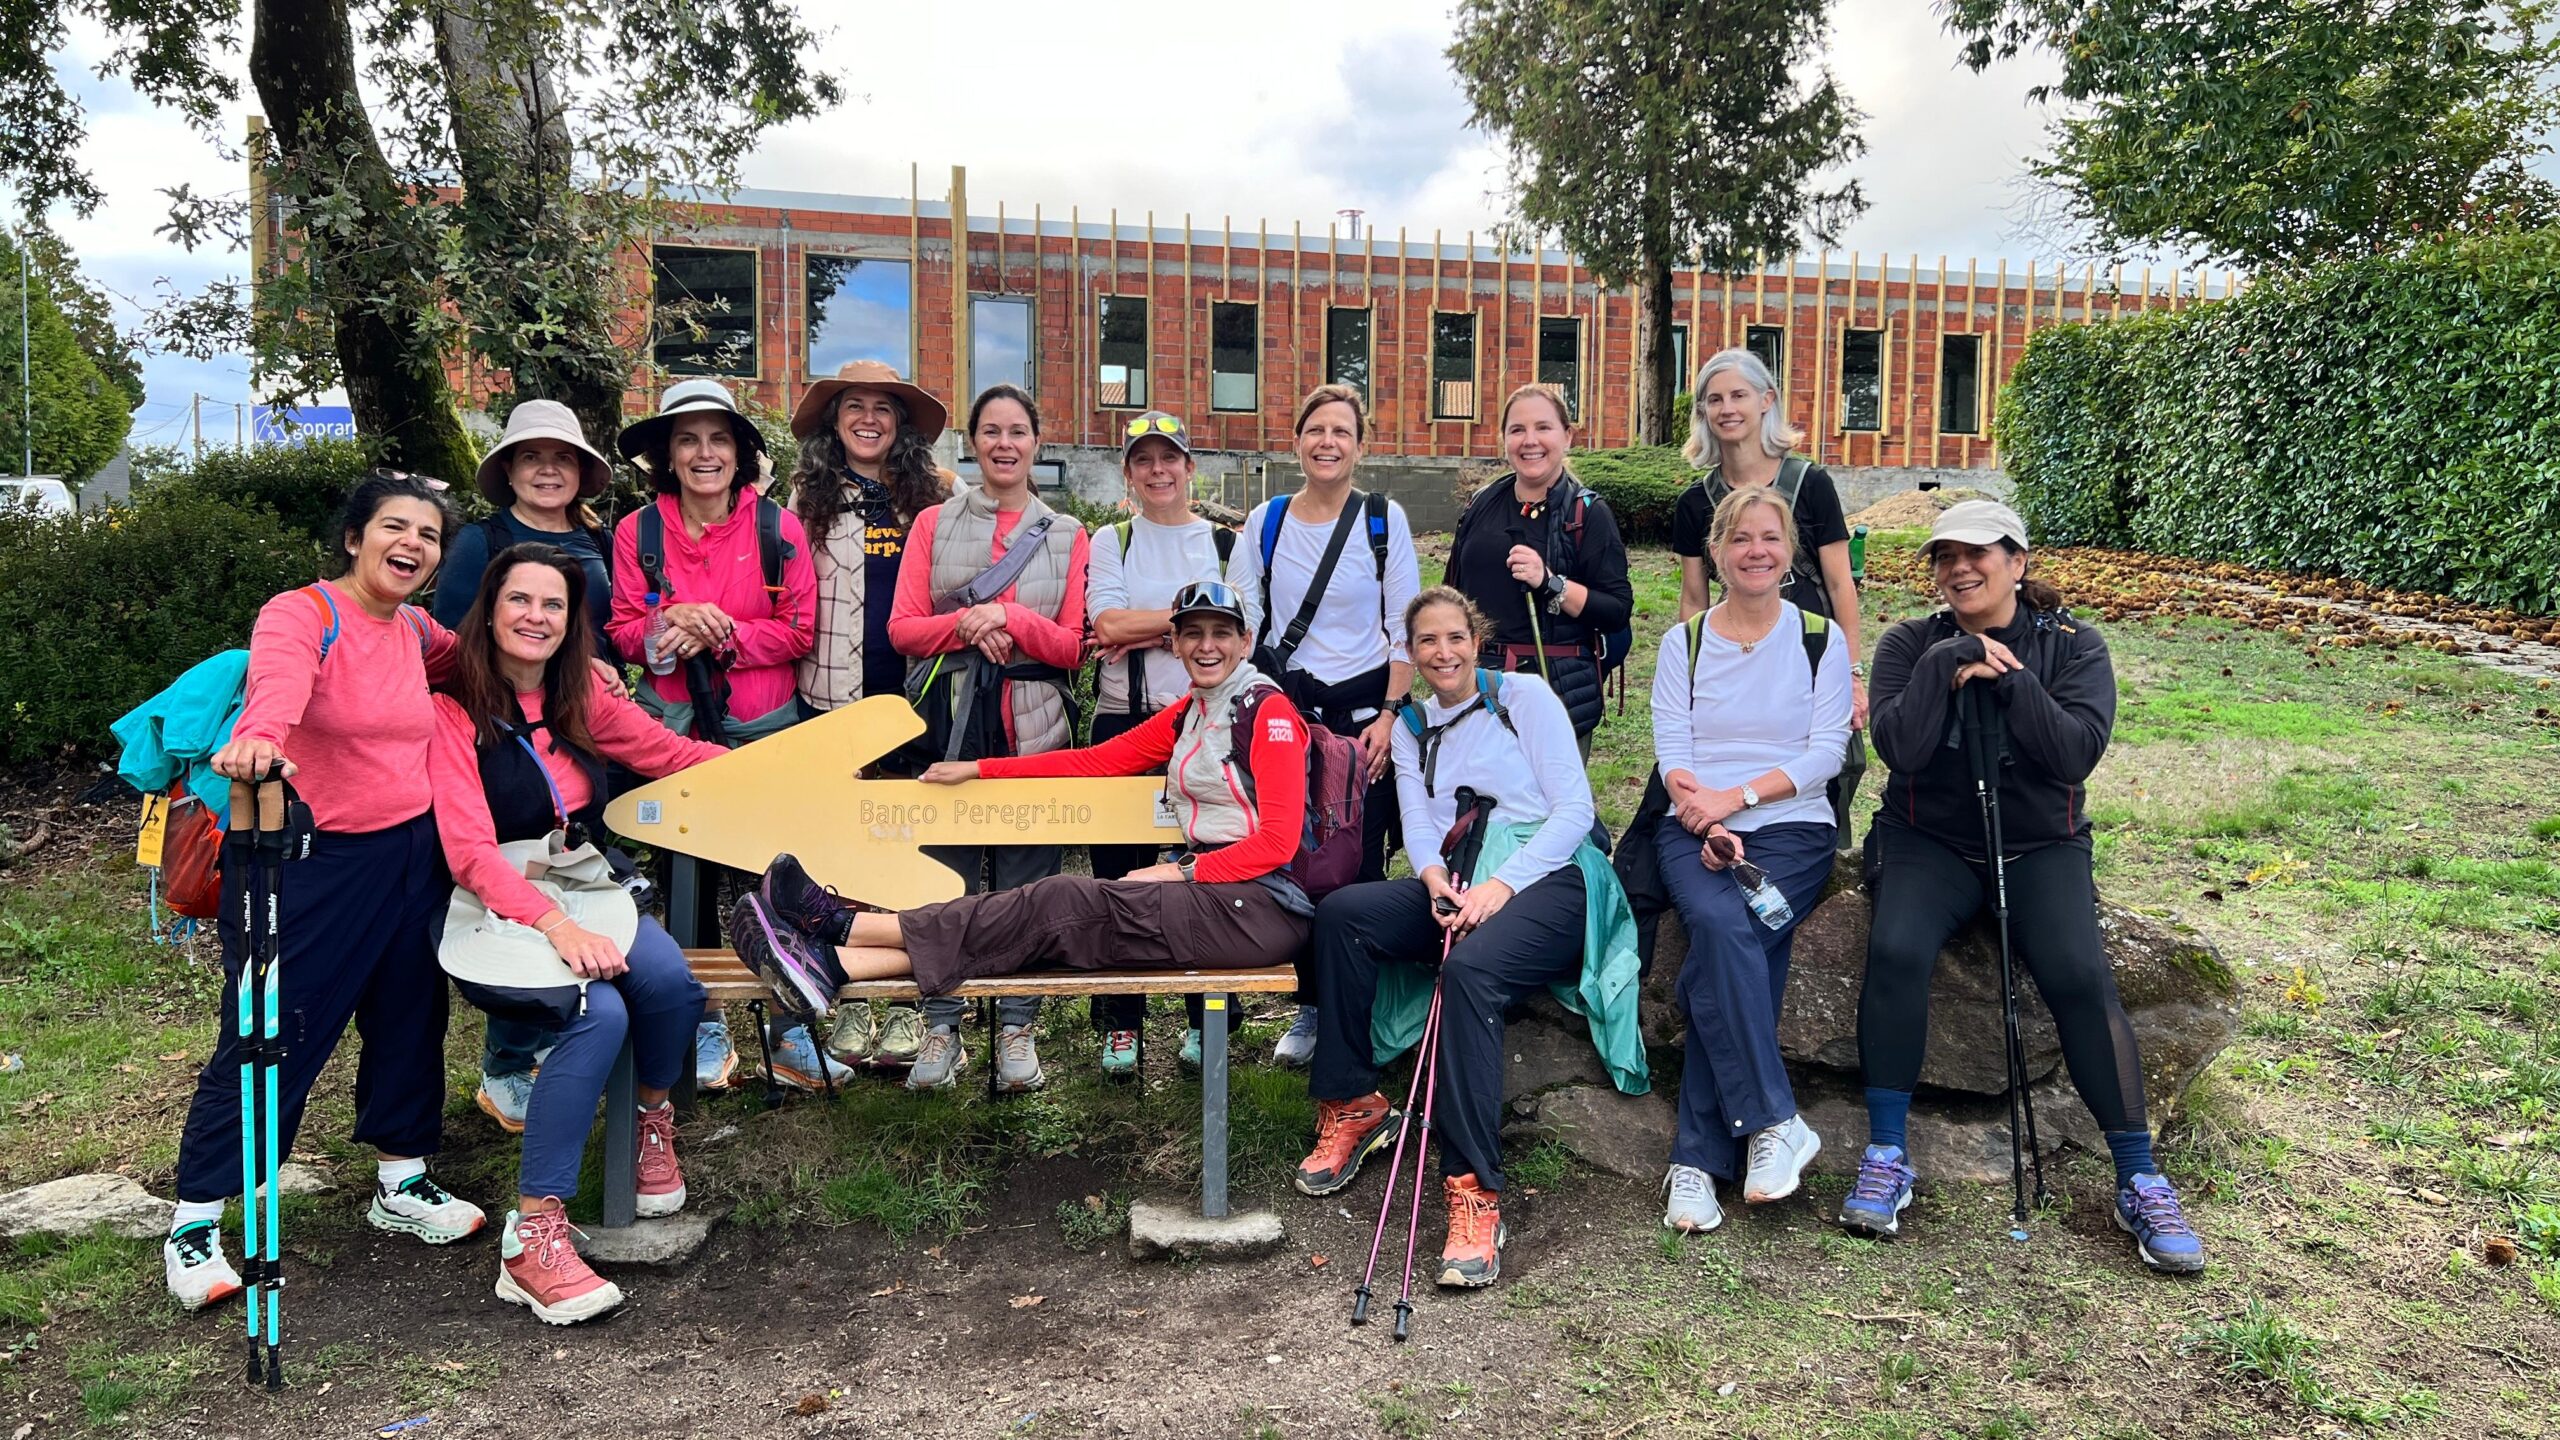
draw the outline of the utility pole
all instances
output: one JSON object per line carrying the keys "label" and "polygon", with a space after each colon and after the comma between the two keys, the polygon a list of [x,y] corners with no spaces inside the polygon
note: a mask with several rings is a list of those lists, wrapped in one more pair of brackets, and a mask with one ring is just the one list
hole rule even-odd
{"label": "utility pole", "polygon": [[32,479],[32,380],[29,311],[29,272],[32,254],[21,236],[18,246],[21,274],[21,315],[22,460],[24,477]]}
{"label": "utility pole", "polygon": [[245,450],[245,403],[235,401],[235,450]]}
{"label": "utility pole", "polygon": [[200,461],[203,453],[203,439],[201,410],[203,397],[199,394],[191,394],[192,429],[193,435],[192,447],[194,460]]}

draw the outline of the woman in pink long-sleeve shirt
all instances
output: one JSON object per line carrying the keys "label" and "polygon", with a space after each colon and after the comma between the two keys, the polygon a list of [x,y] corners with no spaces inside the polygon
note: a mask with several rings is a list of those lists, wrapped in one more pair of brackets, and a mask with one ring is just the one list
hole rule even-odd
{"label": "woman in pink long-sleeve shirt", "polygon": [[559,1198],[576,1191],[585,1141],[609,1071],[627,1036],[637,1071],[639,1214],[673,1215],[686,1200],[668,1097],[706,998],[673,938],[646,916],[627,952],[577,923],[509,861],[499,846],[563,831],[567,847],[602,838],[603,764],[612,760],[653,779],[725,754],[723,747],[678,736],[598,683],[587,662],[592,643],[583,567],[558,547],[530,542],[508,548],[485,569],[467,617],[453,684],[436,698],[429,768],[443,853],[457,885],[477,896],[496,918],[536,930],[574,973],[590,980],[581,1014],[554,1032],[527,1106],[518,1204],[504,1224],[497,1293],[555,1324],[587,1319],[619,1305],[621,1293],[578,1258]]}
{"label": "woman in pink long-sleeve shirt", "polygon": [[[1032,491],[1031,468],[1040,448],[1040,417],[1030,396],[1015,386],[997,385],[981,393],[970,408],[967,431],[982,481],[918,517],[901,562],[888,635],[900,653],[911,657],[911,691],[929,722],[929,738],[947,739],[966,701],[967,731],[932,757],[969,760],[1044,753],[1075,744],[1070,690],[1084,651],[1088,537],[1072,518],[1051,513]],[[1058,846],[925,847],[925,852],[961,874],[967,893],[1010,889],[1059,873],[1063,853]],[[911,1090],[954,1084],[964,1058],[956,1033],[967,1003],[944,995],[923,1003],[926,1032],[906,1081]],[[1040,1011],[1037,998],[1000,1000],[997,1088],[1029,1091],[1045,1082],[1031,1037]],[[1048,522],[1040,550],[1008,585],[980,604],[947,605],[958,586],[1005,558],[1025,526]],[[854,1043],[863,1027],[857,1017],[851,1033],[840,1023],[838,1039]]]}
{"label": "woman in pink long-sleeve shirt", "polygon": [[[406,601],[435,574],[452,520],[436,490],[417,478],[380,472],[354,487],[340,516],[340,575],[272,598],[253,628],[244,712],[212,766],[235,781],[289,773],[316,826],[311,853],[286,867],[279,890],[277,975],[287,1050],[278,1072],[282,1154],[290,1152],[312,1086],[350,1020],[362,1035],[355,1137],[381,1154],[370,1222],[440,1244],[464,1238],[486,1222],[480,1209],[441,1190],[425,1170],[442,1137],[446,987],[427,935],[444,893],[435,883],[435,835],[426,762],[433,723],[428,684],[453,670],[456,638]],[[220,933],[226,980],[219,1037],[197,1083],[180,1146],[172,1233],[163,1251],[168,1288],[189,1309],[212,1303],[241,1289],[216,1232],[225,1200],[242,1192],[241,1059],[235,1028],[243,934],[240,889],[225,885]]]}

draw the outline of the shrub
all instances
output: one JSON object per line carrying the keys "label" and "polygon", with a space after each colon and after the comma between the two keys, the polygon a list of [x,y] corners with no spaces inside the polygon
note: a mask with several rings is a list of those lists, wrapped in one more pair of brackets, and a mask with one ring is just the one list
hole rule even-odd
{"label": "shrub", "polygon": [[2552,377],[2560,374],[2560,229],[2425,245],[2402,255],[2347,261],[2264,278],[2237,297],[2180,311],[2040,332],[2001,394],[1997,436],[2019,507],[2040,540],[2108,544],[2320,574],[2542,613],[2560,609],[2560,547],[2550,540],[2560,493],[2560,416]]}
{"label": "shrub", "polygon": [[1630,542],[1668,540],[1674,510],[1681,494],[1697,476],[1676,445],[1573,452],[1570,471],[1609,505],[1623,534]]}
{"label": "shrub", "polygon": [[209,654],[244,645],[257,610],[271,595],[313,579],[321,555],[317,544],[269,515],[237,508],[196,493],[169,493],[137,508],[65,516],[0,518],[0,635],[8,636],[12,662],[0,668],[0,760],[30,761],[67,744],[101,754],[112,744],[108,724]]}
{"label": "shrub", "polygon": [[[136,491],[137,504],[146,507],[184,492],[238,507],[265,510],[296,534],[306,535],[325,547],[335,545],[335,521],[346,493],[369,471],[373,463],[360,439],[314,439],[302,443],[211,450]],[[453,477],[452,495],[458,503],[471,477]]]}

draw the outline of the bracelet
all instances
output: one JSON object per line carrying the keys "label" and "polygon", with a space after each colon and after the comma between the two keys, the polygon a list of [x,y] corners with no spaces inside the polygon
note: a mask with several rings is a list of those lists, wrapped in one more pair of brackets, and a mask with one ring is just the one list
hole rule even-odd
{"label": "bracelet", "polygon": [[570,922],[570,918],[564,913],[560,918],[552,922],[549,926],[539,927],[537,933],[546,940],[553,931]]}

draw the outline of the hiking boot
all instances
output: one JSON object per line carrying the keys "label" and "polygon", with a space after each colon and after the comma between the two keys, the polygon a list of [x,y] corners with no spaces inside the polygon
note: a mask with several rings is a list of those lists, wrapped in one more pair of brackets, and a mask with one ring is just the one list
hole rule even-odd
{"label": "hiking boot", "polygon": [[508,1134],[521,1135],[525,1130],[527,1110],[535,1077],[532,1073],[490,1074],[483,1071],[476,1097],[477,1106]]}
{"label": "hiking boot", "polygon": [[686,1202],[686,1187],[675,1150],[675,1119],[672,1104],[662,1102],[657,1108],[638,1108],[637,1200],[636,1214],[642,1218],[661,1217],[678,1213]]}
{"label": "hiking boot", "polygon": [[1041,1089],[1047,1081],[1036,1052],[1034,1027],[1030,1025],[1005,1025],[1000,1028],[996,1056],[996,1088],[1001,1093],[1021,1093]]}
{"label": "hiking boot", "polygon": [[1290,1028],[1275,1047],[1274,1058],[1276,1063],[1288,1068],[1305,1068],[1311,1061],[1316,1045],[1318,1008],[1313,1005],[1301,1004]]}
{"label": "hiking boot", "polygon": [[852,908],[839,898],[832,889],[815,883],[792,854],[780,853],[764,871],[756,891],[770,915],[819,944],[832,948],[843,943],[849,933]]}
{"label": "hiking boot", "polygon": [[1192,1074],[1200,1073],[1204,1065],[1204,1041],[1203,1030],[1199,1027],[1188,1027],[1178,1055],[1179,1062],[1183,1069]]}
{"label": "hiking boot", "polygon": [[2141,1262],[2156,1272],[2196,1275],[2207,1267],[2201,1242],[2187,1221],[2170,1182],[2159,1174],[2137,1174],[2117,1194],[2114,1215],[2117,1226],[2134,1238]]}
{"label": "hiking boot", "polygon": [[1105,1079],[1126,1080],[1137,1076],[1139,1055],[1138,1034],[1135,1030],[1111,1030],[1103,1038],[1100,1067]]}
{"label": "hiking boot", "polygon": [[821,1092],[830,1085],[840,1088],[850,1083],[856,1074],[848,1067],[820,1053],[806,1025],[793,1025],[769,1041],[767,1052],[769,1073],[775,1082],[787,1088],[809,1092]]}
{"label": "hiking boot", "polygon": [[696,1086],[699,1091],[723,1091],[731,1086],[739,1061],[725,1018],[713,1018],[700,1021],[697,1025],[695,1044]]}
{"label": "hiking boot", "polygon": [[415,1236],[430,1244],[443,1245],[464,1239],[484,1228],[487,1216],[479,1207],[444,1190],[424,1172],[387,1191],[377,1182],[367,1220],[378,1229]]}
{"label": "hiking boot", "polygon": [[1314,1148],[1293,1172],[1292,1183],[1300,1193],[1321,1198],[1347,1188],[1366,1158],[1394,1140],[1394,1128],[1402,1117],[1382,1094],[1374,1093],[1353,1101],[1318,1100],[1317,1105],[1317,1134]]}
{"label": "hiking boot", "polygon": [[1699,1168],[1675,1164],[1669,1167],[1664,1184],[1667,1200],[1663,1223],[1666,1228],[1685,1233],[1705,1233],[1718,1228],[1725,1219],[1716,1195],[1713,1177]]}
{"label": "hiking boot", "polygon": [[934,1026],[925,1030],[904,1085],[911,1090],[929,1090],[951,1088],[967,1063],[967,1056],[955,1028],[948,1026]]}
{"label": "hiking boot", "polygon": [[882,1034],[878,1017],[869,1001],[846,1001],[838,1006],[826,1044],[827,1054],[849,1067],[873,1063]]}
{"label": "hiking boot", "polygon": [[1490,1285],[1499,1278],[1501,1249],[1508,1235],[1501,1218],[1499,1193],[1482,1189],[1473,1175],[1444,1177],[1444,1195],[1450,1216],[1437,1283],[1443,1287],[1476,1288]]}
{"label": "hiking boot", "polygon": [[1802,1172],[1822,1147],[1820,1137],[1797,1115],[1753,1135],[1748,1146],[1749,1162],[1743,1188],[1745,1204],[1770,1203],[1794,1194],[1799,1186]]}
{"label": "hiking boot", "polygon": [[242,1280],[223,1254],[218,1222],[199,1221],[173,1232],[164,1242],[164,1270],[169,1294],[190,1311],[201,1309],[241,1292]]}
{"label": "hiking boot", "polygon": [[877,1045],[872,1054],[873,1063],[886,1067],[909,1067],[917,1061],[926,1029],[918,1006],[910,1004],[890,1004],[887,1009]]}
{"label": "hiking boot", "polygon": [[1869,1145],[1864,1149],[1856,1177],[1839,1213],[1839,1223],[1850,1231],[1880,1237],[1898,1236],[1901,1213],[1911,1204],[1916,1173],[1907,1163],[1901,1147]]}
{"label": "hiking boot", "polygon": [[538,1319],[553,1325],[568,1325],[597,1317],[619,1306],[625,1298],[617,1286],[597,1275],[574,1248],[575,1228],[560,1209],[522,1216],[510,1210],[502,1232],[500,1272],[493,1291],[498,1299],[528,1307]]}
{"label": "hiking boot", "polygon": [[821,947],[772,913],[758,894],[741,896],[729,912],[728,936],[740,960],[757,975],[786,1012],[822,1021],[830,1014],[837,991],[846,982],[832,947]]}

